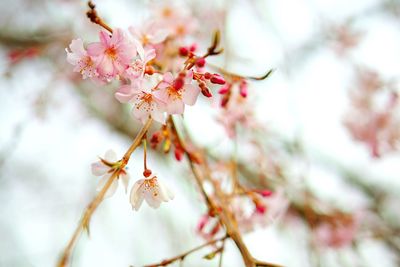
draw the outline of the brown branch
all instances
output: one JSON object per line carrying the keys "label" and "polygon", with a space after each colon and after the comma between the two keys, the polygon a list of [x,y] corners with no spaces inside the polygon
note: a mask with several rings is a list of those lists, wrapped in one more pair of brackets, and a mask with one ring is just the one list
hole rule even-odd
{"label": "brown branch", "polygon": [[[199,188],[202,193],[204,197],[208,202],[212,209],[218,211],[217,214],[222,225],[224,225],[228,236],[234,241],[239,250],[241,254],[246,267],[266,266],[269,267],[276,267],[280,266],[271,263],[267,263],[259,261],[253,258],[242,238],[238,228],[237,222],[233,214],[227,207],[224,202],[226,199],[225,194],[221,191],[219,187],[211,177],[207,162],[203,158],[204,162],[203,166],[204,165],[208,180],[214,185],[214,192],[216,196],[221,204],[218,206],[213,199],[208,196],[203,187],[204,178],[196,168],[200,165],[195,165],[192,160],[189,153],[186,153],[189,164]],[[177,136],[179,144],[183,147],[186,152],[188,152],[181,136],[177,131]],[[172,127],[176,130],[176,126],[173,120],[171,120]]]}
{"label": "brown branch", "polygon": [[59,267],[64,267],[68,264],[70,257],[77,242],[84,229],[86,229],[89,233],[89,223],[92,216],[95,211],[103,199],[106,193],[114,180],[119,178],[120,171],[125,167],[129,160],[131,155],[134,151],[141,143],[143,137],[151,125],[153,120],[150,117],[135,138],[132,144],[126,152],[123,157],[120,161],[120,166],[114,171],[112,175],[102,189],[89,204],[85,210],[80,221],[73,234],[68,244],[64,250],[60,259],[57,265]]}
{"label": "brown branch", "polygon": [[113,32],[112,28],[109,26],[99,17],[95,8],[96,7],[94,3],[92,1],[88,1],[89,10],[86,13],[87,16],[90,20],[92,22],[99,25],[111,33]]}
{"label": "brown branch", "polygon": [[224,240],[228,238],[227,234],[226,236],[213,240],[210,241],[206,243],[192,249],[175,257],[165,260],[162,261],[162,262],[154,264],[143,266],[146,267],[153,267],[166,266],[176,261],[180,260],[180,261],[184,260],[184,258],[190,254],[199,250],[203,248],[214,244],[221,241],[226,241]]}

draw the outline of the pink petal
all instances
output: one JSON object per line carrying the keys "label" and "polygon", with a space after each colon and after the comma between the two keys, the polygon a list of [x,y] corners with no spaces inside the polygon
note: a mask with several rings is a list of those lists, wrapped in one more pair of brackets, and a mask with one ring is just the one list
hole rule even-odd
{"label": "pink petal", "polygon": [[91,56],[99,56],[104,53],[105,49],[105,46],[101,43],[98,42],[94,43],[90,43],[87,48],[87,53]]}
{"label": "pink petal", "polygon": [[164,74],[163,77],[163,81],[164,81],[170,84],[173,82],[174,78],[171,72],[168,72]]}
{"label": "pink petal", "polygon": [[100,30],[99,37],[101,44],[107,47],[111,46],[110,45],[110,42],[111,38],[109,34],[106,31],[102,30],[101,32]]}
{"label": "pink petal", "polygon": [[135,89],[130,85],[122,85],[115,94],[115,98],[122,103],[126,103],[128,102],[134,97],[135,93]]}
{"label": "pink petal", "polygon": [[109,76],[114,76],[114,66],[113,62],[109,57],[105,56],[104,56],[99,63],[97,69],[98,73],[102,76],[108,77]]}
{"label": "pink petal", "polygon": [[184,111],[184,104],[182,100],[177,99],[172,101],[167,104],[167,113],[170,114],[182,114]]}
{"label": "pink petal", "polygon": [[91,166],[91,171],[93,175],[98,176],[104,175],[110,168],[102,163],[103,162],[97,161],[99,162],[92,163]]}
{"label": "pink petal", "polygon": [[183,93],[183,102],[188,105],[194,105],[200,92],[199,88],[197,86],[190,84],[185,86],[185,90]]}
{"label": "pink petal", "polygon": [[151,111],[151,116],[154,120],[163,124],[165,124],[165,121],[166,119],[164,115],[164,112],[160,110],[156,109],[155,109]]}

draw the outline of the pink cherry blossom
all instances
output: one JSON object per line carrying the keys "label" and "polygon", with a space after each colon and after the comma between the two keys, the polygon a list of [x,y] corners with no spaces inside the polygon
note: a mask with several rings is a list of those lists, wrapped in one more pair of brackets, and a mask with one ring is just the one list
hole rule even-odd
{"label": "pink cherry blossom", "polygon": [[352,216],[349,216],[334,218],[330,221],[322,222],[314,229],[315,241],[320,245],[327,247],[337,248],[346,246],[351,244],[355,238],[360,225],[360,221],[362,217],[361,213],[358,213]]}
{"label": "pink cherry blossom", "polygon": [[144,88],[143,85],[144,84],[142,80],[138,79],[133,81],[130,85],[125,85],[121,86],[115,94],[115,97],[122,103],[128,102],[133,104],[132,114],[135,118],[139,120],[144,124],[150,115],[156,122],[165,123],[165,102],[162,97],[163,97],[160,93],[160,91]]}
{"label": "pink cherry blossom", "polygon": [[143,77],[145,73],[146,66],[148,62],[156,57],[155,49],[147,47],[145,48],[138,42],[136,46],[139,57],[134,60],[125,71],[125,76],[131,79],[135,79],[139,77]]}
{"label": "pink cherry blossom", "polygon": [[163,79],[158,88],[160,88],[163,95],[167,105],[166,107],[167,113],[172,114],[181,114],[184,112],[184,108],[185,104],[190,105],[194,105],[200,92],[199,88],[193,84],[191,84],[193,75],[193,71],[189,71],[185,74],[180,74],[178,78],[173,77],[172,73],[168,72],[164,74]]}
{"label": "pink cherry blossom", "polygon": [[133,209],[138,210],[141,206],[144,199],[145,199],[149,206],[155,209],[159,207],[162,202],[167,202],[174,198],[174,194],[162,183],[158,179],[155,175],[154,177],[141,179],[136,182],[132,188],[130,195],[130,201]]}
{"label": "pink cherry blossom", "polygon": [[134,44],[127,39],[121,29],[115,29],[111,37],[106,31],[101,31],[99,35],[100,42],[93,43],[89,44],[87,50],[89,55],[95,60],[98,74],[104,79],[109,79],[113,78],[122,73],[127,69],[131,61],[136,54],[136,48]]}
{"label": "pink cherry blossom", "polygon": [[67,61],[71,64],[75,66],[73,70],[74,72],[78,72],[82,75],[83,79],[90,78],[92,78],[98,75],[95,66],[95,64],[92,59],[88,54],[83,45],[83,41],[80,39],[76,39],[72,41],[68,48],[71,50],[66,49],[67,55]]}
{"label": "pink cherry blossom", "polygon": [[[103,176],[99,182],[97,187],[97,191],[101,191],[113,173],[117,165],[117,158],[116,153],[112,150],[108,150],[105,155],[101,160],[96,162],[91,165],[92,174],[96,176]],[[120,174],[116,180],[115,178],[105,196],[106,197],[111,197],[115,192],[118,186],[118,181],[120,177],[126,192],[128,186],[130,177],[125,168],[120,170]]]}
{"label": "pink cherry blossom", "polygon": [[162,42],[167,38],[168,32],[164,29],[157,23],[153,20],[149,20],[144,23],[141,28],[137,27],[132,27],[134,26],[129,27],[129,31],[135,39],[136,39],[144,46],[158,44]]}

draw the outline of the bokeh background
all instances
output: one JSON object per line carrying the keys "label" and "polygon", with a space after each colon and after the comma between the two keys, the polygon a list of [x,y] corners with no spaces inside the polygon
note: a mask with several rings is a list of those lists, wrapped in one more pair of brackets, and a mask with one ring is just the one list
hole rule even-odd
{"label": "bokeh background", "polygon": [[[368,231],[357,238],[357,246],[335,249],[326,248],[312,253],[307,241],[310,234],[304,225],[283,224],[280,220],[246,235],[245,240],[255,257],[287,266],[399,266],[400,192],[400,153],[395,151],[374,159],[364,144],[355,141],[343,123],[350,107],[349,92],[353,86],[357,68],[370,68],[399,89],[400,59],[400,0],[259,0],[195,1],[183,2],[200,21],[199,35],[206,46],[213,29],[221,28],[226,54],[213,62],[238,73],[258,76],[273,67],[276,71],[267,80],[251,84],[250,93],[258,120],[269,129],[277,139],[296,145],[300,155],[291,159],[287,171],[301,187],[306,187],[321,199],[349,212],[375,207],[393,231],[390,238],[368,235]],[[65,49],[72,39],[79,37],[87,41],[95,41],[99,28],[85,18],[86,1],[2,0],[0,15],[0,171],[0,266],[54,266],[81,215],[82,210],[94,196],[97,179],[90,174],[90,164],[111,147],[122,156],[139,125],[111,95],[117,84],[102,88],[75,75],[67,62]],[[133,212],[122,189],[100,206],[91,221],[91,237],[82,236],[74,254],[72,266],[143,266],[173,256],[203,242],[194,229],[205,208],[185,165],[155,152],[150,152],[150,160],[159,175],[169,182],[176,198],[156,211],[145,206],[138,212]],[[229,153],[230,141],[216,120],[215,104],[202,100],[197,106],[187,109],[185,116],[189,130],[198,144]],[[111,26],[122,28],[140,23],[159,2],[152,1],[97,0],[97,11]],[[243,266],[236,247],[228,242],[223,266]],[[185,259],[184,266],[218,266],[217,260],[204,261],[204,250]],[[140,178],[141,154],[136,152],[129,166],[134,180]]]}

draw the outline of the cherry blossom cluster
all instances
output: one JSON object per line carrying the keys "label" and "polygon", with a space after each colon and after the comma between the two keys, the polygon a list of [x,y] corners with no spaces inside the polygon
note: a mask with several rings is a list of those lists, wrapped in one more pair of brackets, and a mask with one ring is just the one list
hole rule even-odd
{"label": "cherry blossom cluster", "polygon": [[209,88],[210,84],[224,85],[225,81],[221,75],[205,71],[206,57],[218,54],[223,50],[217,50],[219,38],[215,36],[213,46],[203,55],[196,55],[197,44],[192,44],[188,46],[183,43],[183,37],[193,29],[193,25],[183,23],[186,19],[185,15],[180,14],[171,9],[165,8],[156,20],[146,21],[141,28],[130,26],[127,32],[117,28],[110,33],[103,30],[99,33],[99,41],[85,45],[81,39],[76,39],[72,41],[67,52],[67,59],[74,67],[74,71],[80,73],[84,79],[89,78],[98,83],[102,84],[117,80],[122,82],[115,94],[116,99],[122,103],[129,103],[133,106],[132,113],[134,117],[144,123],[149,116],[160,123],[165,123],[166,115],[183,114],[186,105],[194,105],[200,93],[207,97],[212,96]]}
{"label": "cherry blossom cluster", "polygon": [[379,74],[371,70],[365,69],[359,69],[357,75],[356,83],[357,87],[351,91],[350,96],[352,107],[349,111],[344,121],[345,125],[350,132],[353,138],[367,145],[373,157],[379,157],[384,153],[397,150],[399,148],[400,134],[400,119],[398,115],[399,106],[398,93],[390,83],[384,81]]}

